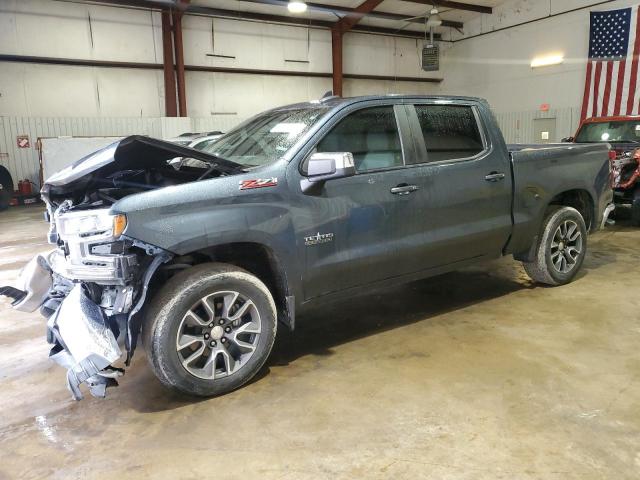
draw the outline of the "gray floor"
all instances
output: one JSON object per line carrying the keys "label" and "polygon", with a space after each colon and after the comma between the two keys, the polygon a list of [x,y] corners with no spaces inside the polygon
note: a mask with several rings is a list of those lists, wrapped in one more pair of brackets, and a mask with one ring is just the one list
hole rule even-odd
{"label": "gray floor", "polygon": [[[48,362],[43,319],[36,314],[18,314],[0,305],[0,478],[64,478],[385,479],[390,478],[479,479],[635,479],[640,478],[640,230],[622,225],[590,237],[590,252],[583,272],[574,284],[556,289],[532,286],[517,263],[506,259],[352,301],[302,317],[296,334],[281,336],[267,367],[254,382],[233,394],[198,402],[165,391],[151,374],[141,350],[120,385],[103,400],[90,398],[78,403],[71,400],[64,383],[64,371]],[[12,279],[32,254],[44,248],[45,227],[39,208],[16,208],[0,215],[0,285]]]}

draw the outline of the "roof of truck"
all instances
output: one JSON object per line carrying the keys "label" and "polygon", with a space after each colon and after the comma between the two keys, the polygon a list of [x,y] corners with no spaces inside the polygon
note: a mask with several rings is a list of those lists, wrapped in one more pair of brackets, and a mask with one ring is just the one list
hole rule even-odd
{"label": "roof of truck", "polygon": [[387,95],[376,95],[364,96],[346,97],[328,96],[320,99],[277,107],[274,110],[297,108],[302,108],[320,105],[325,105],[331,107],[343,106],[360,102],[391,99],[412,100],[434,100],[449,101],[453,100],[472,101],[479,101],[483,102],[486,100],[475,97],[443,95],[421,95],[389,94]]}
{"label": "roof of truck", "polygon": [[601,123],[615,121],[636,121],[640,120],[639,114],[634,116],[616,116],[594,117],[588,118],[583,120],[582,124],[595,123]]}

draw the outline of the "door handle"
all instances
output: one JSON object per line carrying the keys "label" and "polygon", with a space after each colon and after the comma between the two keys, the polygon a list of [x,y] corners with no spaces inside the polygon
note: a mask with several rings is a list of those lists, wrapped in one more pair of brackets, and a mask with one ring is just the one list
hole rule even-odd
{"label": "door handle", "polygon": [[492,182],[496,182],[505,178],[505,174],[500,172],[491,172],[485,176],[485,180],[488,181]]}
{"label": "door handle", "polygon": [[420,188],[416,185],[410,185],[402,184],[395,187],[391,188],[390,192],[393,194],[402,195],[407,195],[418,190]]}

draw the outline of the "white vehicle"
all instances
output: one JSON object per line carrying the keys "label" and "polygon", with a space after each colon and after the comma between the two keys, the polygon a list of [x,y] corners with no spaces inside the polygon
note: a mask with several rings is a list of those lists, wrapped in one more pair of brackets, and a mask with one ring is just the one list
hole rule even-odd
{"label": "white vehicle", "polygon": [[212,144],[224,135],[222,132],[217,132],[203,137],[197,138],[187,145],[189,147],[198,150],[206,150],[206,146],[207,147]]}
{"label": "white vehicle", "polygon": [[220,131],[211,131],[213,132],[193,133],[185,133],[175,138],[169,139],[170,142],[198,150],[202,150],[213,142],[221,137],[224,133]]}

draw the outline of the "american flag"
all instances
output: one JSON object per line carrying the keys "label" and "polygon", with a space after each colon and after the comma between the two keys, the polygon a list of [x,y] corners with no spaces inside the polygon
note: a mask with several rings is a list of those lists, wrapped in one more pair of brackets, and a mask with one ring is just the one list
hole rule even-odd
{"label": "american flag", "polygon": [[640,81],[639,68],[640,46],[640,9],[636,6],[622,9],[598,12],[591,12],[590,25],[589,55],[582,108],[581,119],[598,116],[627,115],[638,115],[640,111],[640,96],[636,92]]}

